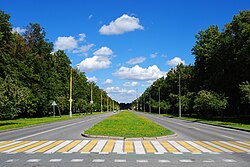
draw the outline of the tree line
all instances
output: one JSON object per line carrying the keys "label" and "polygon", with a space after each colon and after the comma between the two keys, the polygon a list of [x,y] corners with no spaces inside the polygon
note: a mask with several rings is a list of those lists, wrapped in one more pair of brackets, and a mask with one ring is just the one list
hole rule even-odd
{"label": "tree line", "polygon": [[[0,10],[0,119],[8,119],[18,117],[40,117],[49,115],[52,110],[52,102],[55,100],[57,104],[57,111],[61,114],[69,114],[69,81],[71,68],[71,63],[65,52],[61,50],[59,50],[53,53],[53,44],[46,39],[45,40],[46,32],[38,23],[31,23],[26,27],[26,31],[21,35],[12,31],[11,24],[9,20],[11,16]],[[101,90],[94,82],[88,82],[87,78],[84,73],[79,71],[76,67],[72,69],[73,85],[73,112],[86,112],[101,111],[101,102],[102,104],[102,111],[113,110],[115,105],[117,109],[118,103],[112,100],[105,91]],[[90,104],[91,94],[91,86],[93,90],[93,104]]]}
{"label": "tree line", "polygon": [[193,65],[185,65],[181,64],[167,72],[166,76],[161,78],[156,81],[137,99],[133,103],[134,106],[139,105],[139,109],[142,110],[158,113],[159,103],[159,91],[160,93],[160,107],[162,113],[176,114],[177,115],[179,111],[179,78],[180,76],[181,107],[183,114],[196,115],[208,118],[220,116],[221,117],[232,117],[244,115],[249,115],[250,109],[250,31],[250,10],[245,10],[234,16],[231,22],[225,25],[222,31],[215,25],[210,26],[204,31],[200,31],[196,36],[196,43],[192,49],[192,53],[195,57],[195,61]]}

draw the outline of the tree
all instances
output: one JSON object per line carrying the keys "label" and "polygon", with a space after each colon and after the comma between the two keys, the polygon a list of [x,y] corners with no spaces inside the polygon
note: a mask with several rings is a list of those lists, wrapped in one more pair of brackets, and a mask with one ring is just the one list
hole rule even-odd
{"label": "tree", "polygon": [[241,103],[244,104],[250,104],[250,85],[248,81],[244,82],[241,82],[243,83],[239,85],[239,87],[241,95]]}
{"label": "tree", "polygon": [[226,99],[225,97],[214,92],[210,92],[205,90],[200,90],[202,91],[199,91],[194,101],[194,107],[193,107],[197,112],[206,117],[210,117],[215,115],[219,115],[219,112],[225,110],[228,104]]}

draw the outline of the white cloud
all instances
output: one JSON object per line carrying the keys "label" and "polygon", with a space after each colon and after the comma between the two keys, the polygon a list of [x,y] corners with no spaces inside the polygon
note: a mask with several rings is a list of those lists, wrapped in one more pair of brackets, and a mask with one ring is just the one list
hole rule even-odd
{"label": "white cloud", "polygon": [[97,82],[98,80],[98,78],[94,76],[92,77],[87,77],[88,82]]}
{"label": "white cloud", "polygon": [[112,84],[113,82],[114,81],[110,79],[106,79],[103,83],[104,84]]}
{"label": "white cloud", "polygon": [[152,58],[156,58],[158,54],[159,53],[154,53],[149,56]]}
{"label": "white cloud", "polygon": [[72,50],[76,48],[77,48],[78,44],[78,42],[74,37],[70,36],[68,37],[58,37],[56,41],[55,42],[55,49],[56,51],[60,49],[61,50]]}
{"label": "white cloud", "polygon": [[147,68],[143,68],[138,65],[135,66],[131,68],[124,67],[120,67],[120,69],[113,73],[114,76],[119,78],[121,79],[138,80],[154,80],[159,78],[165,75],[165,72],[161,71],[156,65],[150,66]]}
{"label": "white cloud", "polygon": [[176,65],[183,63],[181,64],[185,65],[185,61],[184,60],[180,60],[182,59],[178,57],[174,57],[174,58],[168,61],[167,62],[168,65],[171,66],[178,66]]}
{"label": "white cloud", "polygon": [[84,45],[72,51],[74,52],[71,53],[84,53],[88,52],[91,48],[95,46],[94,44],[86,44],[88,45]]}
{"label": "white cloud", "polygon": [[138,23],[140,22],[138,18],[131,16],[126,15],[128,14],[123,14],[122,16],[118,18],[114,21],[110,22],[110,24],[108,25],[103,25],[100,30],[99,29],[100,34],[107,35],[115,35],[122,34],[128,32],[133,31],[137,29],[142,30],[145,28]]}
{"label": "white cloud", "polygon": [[126,62],[127,64],[131,64],[132,65],[141,63],[145,61],[147,59],[144,57],[137,57],[133,58]]}
{"label": "white cloud", "polygon": [[25,32],[26,30],[27,29],[23,29],[19,27],[15,27],[13,28],[12,29],[12,33],[16,33],[14,32],[21,34]]}
{"label": "white cloud", "polygon": [[102,47],[96,51],[94,53],[95,56],[109,56],[113,54],[113,52],[110,48],[103,46],[105,47]]}
{"label": "white cloud", "polygon": [[134,94],[137,92],[134,90],[130,90],[118,87],[108,87],[107,89],[106,87],[106,92],[110,94]]}
{"label": "white cloud", "polygon": [[128,87],[134,87],[140,85],[138,84],[140,83],[136,82],[132,81],[134,82],[125,82],[123,85],[123,86]]}
{"label": "white cloud", "polygon": [[94,56],[89,58],[84,59],[83,61],[78,64],[80,71],[87,72],[89,72],[101,69],[109,68],[110,64],[111,66],[111,62],[110,60],[113,53],[113,52],[110,48],[106,47],[101,47],[100,49],[95,52],[94,51]]}
{"label": "white cloud", "polygon": [[82,33],[80,34],[79,35],[79,41],[84,41],[86,37],[87,36],[83,33]]}

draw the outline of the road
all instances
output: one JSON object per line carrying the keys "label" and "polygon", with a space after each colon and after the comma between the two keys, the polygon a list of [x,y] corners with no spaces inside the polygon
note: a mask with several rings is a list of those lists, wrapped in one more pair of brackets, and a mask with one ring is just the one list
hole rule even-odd
{"label": "road", "polygon": [[31,127],[0,133],[0,166],[100,166],[104,167],[115,166],[170,166],[243,166],[249,167],[250,159],[250,133],[246,132],[202,124],[195,122],[182,120],[155,115],[147,114],[140,112],[133,112],[139,115],[149,118],[160,125],[176,132],[178,137],[173,137],[166,140],[138,141],[140,140],[130,141],[103,139],[88,139],[84,138],[80,135],[84,129],[87,129],[102,120],[114,114],[110,112],[105,114],[90,116],[83,118],[47,124]]}

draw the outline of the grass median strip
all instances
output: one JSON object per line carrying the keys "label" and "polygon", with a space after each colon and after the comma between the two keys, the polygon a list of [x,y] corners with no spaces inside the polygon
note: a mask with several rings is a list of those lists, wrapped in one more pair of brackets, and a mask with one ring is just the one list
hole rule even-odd
{"label": "grass median strip", "polygon": [[123,112],[117,114],[110,117],[95,125],[91,128],[85,131],[85,134],[91,135],[108,136],[113,136],[129,138],[151,137],[165,136],[174,134],[173,132],[167,129],[156,124],[152,121],[144,117],[139,116],[131,112],[127,111],[123,111]]}
{"label": "grass median strip", "polygon": [[[53,117],[53,116],[37,118],[21,118],[10,120],[1,120],[0,123],[0,132],[2,131],[19,128],[35,125],[46,123],[61,121],[66,120],[77,118],[79,118],[87,116],[88,115],[77,114],[73,114],[71,119],[68,115],[62,115],[60,118],[59,116]],[[96,112],[92,115],[100,114],[100,112]]]}

